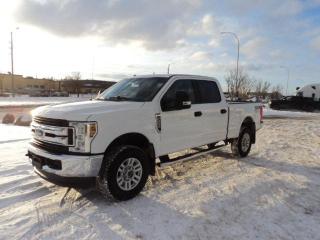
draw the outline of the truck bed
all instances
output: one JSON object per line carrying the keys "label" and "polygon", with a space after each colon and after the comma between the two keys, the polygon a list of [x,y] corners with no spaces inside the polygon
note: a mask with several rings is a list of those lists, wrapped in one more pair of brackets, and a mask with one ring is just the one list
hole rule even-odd
{"label": "truck bed", "polygon": [[252,119],[256,124],[256,130],[260,129],[262,127],[262,123],[260,117],[260,108],[262,105],[261,103],[249,102],[242,102],[236,101],[238,102],[227,102],[228,104],[229,115],[228,132],[228,138],[234,138],[238,137],[240,130],[241,124],[245,119],[247,117],[251,117]]}

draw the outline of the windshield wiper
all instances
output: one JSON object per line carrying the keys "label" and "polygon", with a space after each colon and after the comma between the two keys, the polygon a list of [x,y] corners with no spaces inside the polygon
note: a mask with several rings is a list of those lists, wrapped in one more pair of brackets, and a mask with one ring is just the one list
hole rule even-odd
{"label": "windshield wiper", "polygon": [[106,100],[117,101],[128,101],[132,100],[132,99],[122,96],[118,96],[120,95],[116,96],[113,96],[106,99]]}

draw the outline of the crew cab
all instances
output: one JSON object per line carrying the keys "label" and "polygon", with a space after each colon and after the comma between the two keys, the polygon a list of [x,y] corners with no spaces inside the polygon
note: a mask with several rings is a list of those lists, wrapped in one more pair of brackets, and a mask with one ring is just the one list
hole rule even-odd
{"label": "crew cab", "polygon": [[[41,107],[34,110],[31,128],[33,137],[28,147],[28,155],[32,162],[35,172],[47,180],[60,184],[68,185],[73,183],[95,181],[98,189],[106,196],[118,200],[126,200],[134,197],[142,190],[149,176],[154,174],[157,166],[164,166],[195,158],[202,154],[206,154],[230,144],[233,154],[240,157],[246,157],[250,151],[252,145],[256,140],[256,131],[262,127],[262,105],[255,103],[227,102],[217,79],[209,77],[190,75],[150,75],[146,76],[138,76],[122,80],[98,95],[96,99],[88,101],[59,104]],[[186,154],[181,154],[184,150],[188,150]]]}

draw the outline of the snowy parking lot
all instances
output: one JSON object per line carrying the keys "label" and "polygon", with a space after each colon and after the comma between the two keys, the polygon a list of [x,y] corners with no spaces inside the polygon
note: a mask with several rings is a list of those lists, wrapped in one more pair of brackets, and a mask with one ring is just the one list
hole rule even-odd
{"label": "snowy parking lot", "polygon": [[299,119],[281,118],[265,120],[264,128],[258,132],[257,141],[249,157],[241,159],[231,158],[229,147],[196,160],[158,170],[143,192],[135,199],[125,202],[111,202],[104,199],[93,189],[71,189],[56,186],[43,180],[35,174],[25,154],[29,135],[29,128],[24,127],[0,125],[0,239],[300,239],[320,239],[320,117],[314,117]]}

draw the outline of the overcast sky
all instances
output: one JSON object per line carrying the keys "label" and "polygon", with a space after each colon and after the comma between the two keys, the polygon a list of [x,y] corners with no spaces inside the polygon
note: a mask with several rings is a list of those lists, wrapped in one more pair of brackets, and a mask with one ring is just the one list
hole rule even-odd
{"label": "overcast sky", "polygon": [[294,91],[295,87],[314,82],[320,82],[320,0],[229,0],[223,1],[219,0],[129,0],[125,1],[117,0],[12,0],[10,1],[0,1],[0,72],[10,72],[10,32],[13,31],[14,43],[15,73],[30,76],[62,78],[72,72],[79,71],[83,78],[108,79],[117,80],[129,75],[137,74],[166,73],[168,64],[171,63],[171,72],[216,76],[224,85],[224,77],[228,69],[235,68],[237,51],[235,40],[229,35],[221,36],[220,31],[233,31],[240,37],[240,64],[252,77],[270,81],[273,85],[280,84],[284,86],[287,78],[287,71],[279,66],[287,66],[290,70],[290,92]]}

